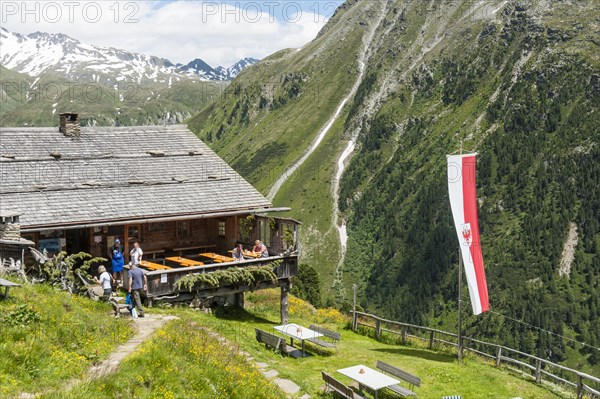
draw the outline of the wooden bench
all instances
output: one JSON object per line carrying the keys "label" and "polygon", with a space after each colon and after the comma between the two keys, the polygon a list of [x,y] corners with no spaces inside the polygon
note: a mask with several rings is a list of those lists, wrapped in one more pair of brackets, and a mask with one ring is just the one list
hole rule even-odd
{"label": "wooden bench", "polygon": [[409,389],[403,387],[397,384],[396,385],[388,386],[387,388],[400,395],[404,397],[407,396],[415,396],[416,398],[416,393],[411,390],[415,388],[413,386],[420,387],[421,383],[421,379],[407,372],[386,363],[378,360],[376,367],[382,371],[402,380],[409,384]]}
{"label": "wooden bench", "polygon": [[210,252],[206,252],[208,253],[201,253],[197,255],[207,258],[211,260],[215,263],[221,263],[234,262],[235,260],[236,259],[230,257]]}
{"label": "wooden bench", "polygon": [[288,345],[287,344],[285,339],[256,328],[255,327],[256,337],[256,341],[263,343],[268,347],[272,348],[287,355],[290,355],[297,350],[293,347]]}
{"label": "wooden bench", "polygon": [[108,302],[112,305],[114,313],[114,316],[118,318],[122,316],[131,316],[131,311],[130,313],[129,307],[132,305],[128,305],[123,303],[119,303],[120,298],[112,297],[113,298],[108,298]]}
{"label": "wooden bench", "polygon": [[163,250],[162,250],[144,251],[144,256],[149,257],[149,255],[152,255],[152,259],[156,259],[156,255],[159,254],[164,254],[165,252],[164,248]]}
{"label": "wooden bench", "polygon": [[321,337],[308,339],[306,340],[310,342],[327,348],[333,348],[337,350],[337,343],[341,338],[341,334],[324,328],[313,324],[311,324],[309,328],[314,331],[323,334],[324,337],[331,339],[332,342],[322,341]]}
{"label": "wooden bench", "polygon": [[8,298],[9,294],[9,289],[12,287],[20,287],[20,284],[15,283],[8,280],[6,280],[2,278],[0,278],[0,286],[4,287],[5,289],[5,291],[3,295],[4,298]]}
{"label": "wooden bench", "polygon": [[349,387],[341,382],[337,380],[327,373],[322,371],[322,377],[326,385],[326,389],[327,391],[331,390],[335,392],[344,398],[351,399],[364,399],[364,397],[356,393]]}
{"label": "wooden bench", "polygon": [[192,251],[196,252],[197,250],[202,249],[216,248],[216,244],[208,244],[206,245],[202,245],[186,247],[173,248],[173,251],[178,253],[179,256],[182,256],[184,251]]}

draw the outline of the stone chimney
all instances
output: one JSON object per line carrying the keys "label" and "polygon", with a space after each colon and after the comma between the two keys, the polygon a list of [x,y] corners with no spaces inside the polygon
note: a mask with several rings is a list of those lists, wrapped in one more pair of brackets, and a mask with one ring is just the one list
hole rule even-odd
{"label": "stone chimney", "polygon": [[80,137],[80,123],[79,118],[77,113],[60,113],[60,120],[59,131],[67,137]]}
{"label": "stone chimney", "polygon": [[0,213],[0,239],[3,240],[19,241],[21,237],[20,232],[20,228],[19,215],[12,213]]}

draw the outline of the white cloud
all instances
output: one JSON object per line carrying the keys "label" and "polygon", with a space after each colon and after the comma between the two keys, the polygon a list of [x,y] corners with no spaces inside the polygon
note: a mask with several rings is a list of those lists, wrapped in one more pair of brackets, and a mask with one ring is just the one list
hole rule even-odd
{"label": "white cloud", "polygon": [[132,2],[94,1],[37,1],[27,2],[3,0],[0,11],[1,25],[12,32],[27,33],[37,31],[66,34],[80,41],[100,46],[113,47],[166,58],[176,63],[186,63],[198,57],[212,65],[229,66],[243,57],[262,58],[284,48],[301,47],[314,38],[325,22],[325,15],[330,15],[341,0],[324,1],[320,0],[297,2],[252,1],[229,3],[210,1],[182,1],[162,2],[140,1]]}

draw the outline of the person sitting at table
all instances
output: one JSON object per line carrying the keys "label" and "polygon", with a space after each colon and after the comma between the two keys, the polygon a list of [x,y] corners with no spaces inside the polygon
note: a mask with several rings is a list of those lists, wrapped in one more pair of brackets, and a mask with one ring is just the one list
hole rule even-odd
{"label": "person sitting at table", "polygon": [[261,256],[262,257],[268,257],[269,255],[267,247],[259,240],[256,240],[255,243],[253,250],[255,253],[259,253]]}
{"label": "person sitting at table", "polygon": [[232,252],[233,256],[233,258],[237,261],[243,261],[244,259],[244,252],[242,243],[240,243],[238,242]]}

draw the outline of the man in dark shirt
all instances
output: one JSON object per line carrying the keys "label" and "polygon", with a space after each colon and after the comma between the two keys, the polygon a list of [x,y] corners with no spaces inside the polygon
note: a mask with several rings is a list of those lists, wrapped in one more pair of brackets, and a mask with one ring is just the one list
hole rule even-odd
{"label": "man in dark shirt", "polygon": [[131,294],[133,305],[137,308],[137,312],[139,317],[144,317],[144,312],[142,306],[140,295],[142,291],[147,291],[147,278],[143,271],[139,268],[137,264],[132,264],[129,273],[129,291]]}

